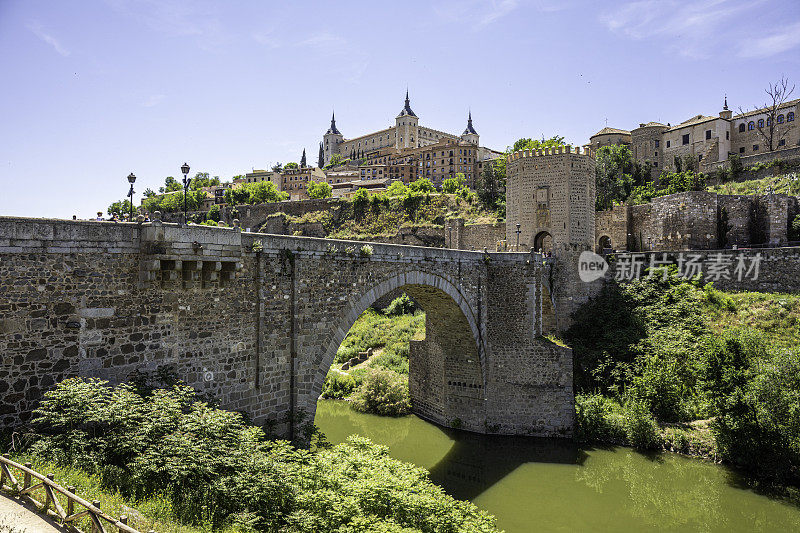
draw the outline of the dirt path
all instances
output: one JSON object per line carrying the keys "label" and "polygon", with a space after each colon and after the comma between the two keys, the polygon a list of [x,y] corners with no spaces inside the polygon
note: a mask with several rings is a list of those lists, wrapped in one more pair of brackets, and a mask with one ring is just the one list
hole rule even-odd
{"label": "dirt path", "polygon": [[34,509],[29,505],[24,505],[20,500],[8,496],[4,494],[0,494],[0,532],[5,533],[62,533],[66,530],[57,525],[54,521],[36,513]]}

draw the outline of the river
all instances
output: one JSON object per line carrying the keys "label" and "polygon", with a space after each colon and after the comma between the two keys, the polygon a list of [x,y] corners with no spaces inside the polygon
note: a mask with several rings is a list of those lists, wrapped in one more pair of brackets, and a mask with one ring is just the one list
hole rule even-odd
{"label": "river", "polygon": [[433,480],[456,498],[469,500],[496,516],[499,527],[509,533],[591,531],[595,532],[688,531],[711,532],[800,531],[800,507],[756,493],[746,488],[738,475],[726,467],[669,453],[643,454],[624,447],[582,449],[561,440],[475,435],[439,427],[412,415],[399,418],[382,417],[354,412],[346,402],[319,400],[315,422],[332,443],[343,442],[350,434],[360,434],[389,447],[391,456],[429,469]]}

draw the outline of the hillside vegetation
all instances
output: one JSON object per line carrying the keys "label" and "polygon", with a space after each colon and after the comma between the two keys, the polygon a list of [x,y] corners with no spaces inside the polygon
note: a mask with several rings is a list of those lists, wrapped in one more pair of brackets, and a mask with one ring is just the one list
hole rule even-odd
{"label": "hillside vegetation", "polygon": [[765,194],[770,190],[776,193],[782,193],[795,196],[800,195],[800,174],[796,173],[789,173],[775,176],[749,180],[738,182],[729,182],[707,187],[709,191],[719,194],[732,195],[761,195]]}
{"label": "hillside vegetation", "polygon": [[455,194],[442,194],[428,191],[394,196],[386,194],[371,194],[362,189],[363,194],[359,194],[350,199],[340,200],[336,206],[331,209],[311,212],[301,216],[284,215],[287,223],[298,225],[313,223],[321,224],[326,237],[342,239],[365,240],[376,237],[392,237],[397,235],[402,227],[443,227],[446,220],[452,218],[463,218],[468,224],[487,223],[494,223],[498,221],[498,213],[485,209],[473,193]]}
{"label": "hillside vegetation", "polygon": [[744,467],[756,476],[783,483],[800,482],[800,298],[796,295],[755,293],[727,294],[701,282],[683,280],[673,274],[664,279],[659,275],[620,286],[610,286],[576,313],[574,325],[563,335],[574,351],[578,437],[587,442],[625,442],[641,448],[665,448],[684,452],[715,456]]}

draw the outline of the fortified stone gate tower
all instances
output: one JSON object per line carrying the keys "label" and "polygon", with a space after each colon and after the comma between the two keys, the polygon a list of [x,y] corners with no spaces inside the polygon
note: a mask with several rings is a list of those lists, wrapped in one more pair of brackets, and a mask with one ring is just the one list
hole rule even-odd
{"label": "fortified stone gate tower", "polygon": [[507,204],[506,240],[514,247],[519,237],[519,250],[531,249],[550,256],[547,288],[552,309],[543,309],[543,319],[552,318],[549,329],[562,330],[569,326],[571,313],[599,289],[599,283],[583,283],[578,276],[578,259],[581,252],[593,249],[595,230],[595,162],[589,150],[582,154],[580,148],[564,147],[519,151],[507,156],[507,177],[506,194]]}

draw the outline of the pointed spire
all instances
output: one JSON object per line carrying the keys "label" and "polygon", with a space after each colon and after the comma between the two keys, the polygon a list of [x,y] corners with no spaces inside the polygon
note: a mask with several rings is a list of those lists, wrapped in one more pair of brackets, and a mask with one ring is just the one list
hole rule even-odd
{"label": "pointed spire", "polygon": [[724,100],[724,104],[723,108],[724,110],[728,110],[727,95],[726,94]]}
{"label": "pointed spire", "polygon": [[307,163],[306,156],[306,151],[304,147],[302,154],[300,162],[300,167],[302,168],[306,168],[307,165],[305,164]]}
{"label": "pointed spire", "polygon": [[462,136],[465,135],[471,134],[478,135],[478,134],[474,128],[472,122],[471,111],[470,109],[468,116],[468,123],[466,128],[462,134]]}
{"label": "pointed spire", "polygon": [[341,134],[337,128],[335,122],[335,112],[332,112],[331,125],[329,129],[326,134],[336,134],[341,135]]}
{"label": "pointed spire", "polygon": [[410,102],[408,89],[407,89],[405,98],[404,107],[398,116],[410,116],[417,117],[413,111],[410,107]]}

